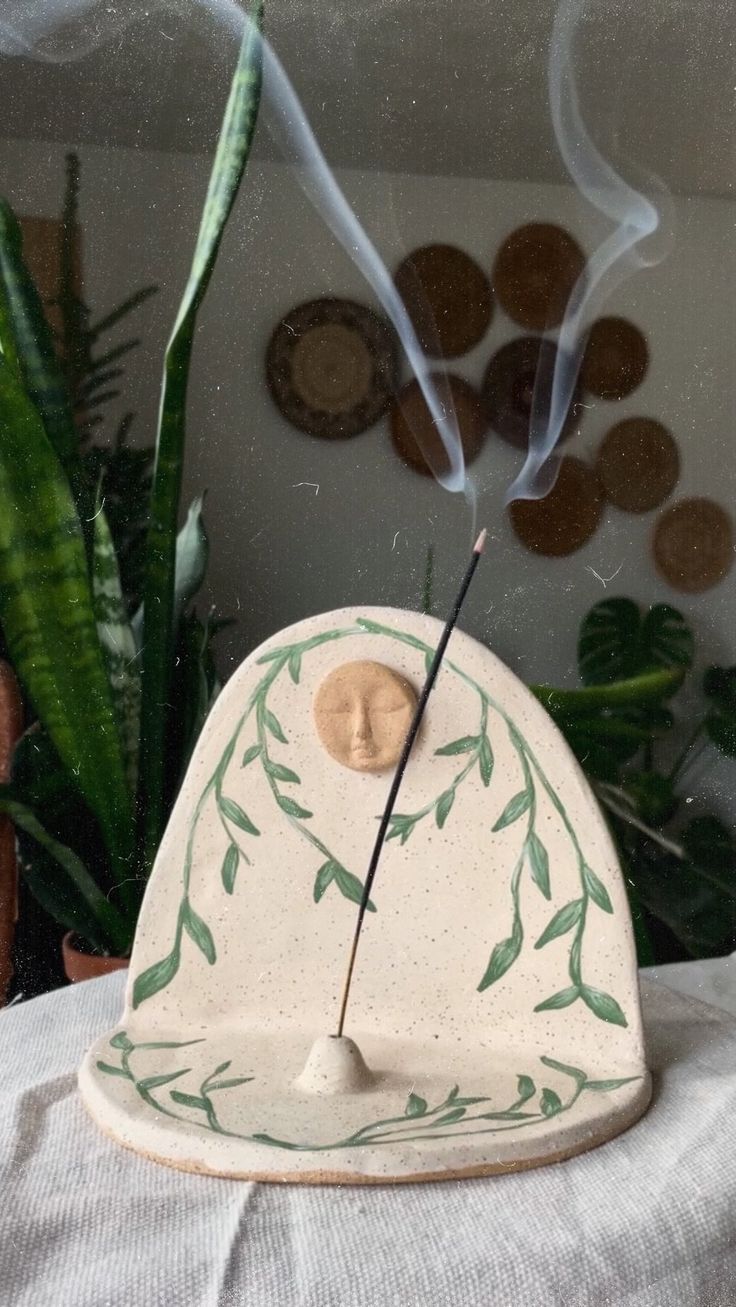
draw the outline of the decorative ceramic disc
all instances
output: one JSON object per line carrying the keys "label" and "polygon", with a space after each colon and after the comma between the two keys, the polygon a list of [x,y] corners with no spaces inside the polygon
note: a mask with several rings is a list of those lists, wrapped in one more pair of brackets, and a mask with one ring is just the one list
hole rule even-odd
{"label": "decorative ceramic disc", "polygon": [[645,512],[659,506],[668,498],[677,483],[680,463],[677,445],[668,429],[655,420],[641,417],[633,417],[620,422],[609,430],[600,447],[596,462],[596,471],[607,499],[621,509],[632,512]]}
{"label": "decorative ceramic disc", "polygon": [[596,320],[592,325],[586,346],[581,367],[581,383],[585,390],[605,400],[620,400],[629,394],[641,384],[648,369],[649,353],[646,339],[641,331],[628,320],[617,317],[606,317]]}
{"label": "decorative ceramic disc", "polygon": [[432,356],[449,358],[464,354],[482,339],[490,323],[492,314],[492,293],[487,277],[479,266],[468,254],[454,246],[445,244],[432,244],[418,248],[405,258],[395,273],[395,282],[424,350]]}
{"label": "decorative ceramic disc", "polygon": [[573,288],[585,266],[585,258],[578,244],[568,232],[554,224],[535,222],[516,229],[504,240],[496,256],[492,274],[492,285],[498,299],[505,311],[517,324],[530,331],[544,331],[558,325],[562,320]]}
{"label": "decorative ceramic disc", "polygon": [[734,539],[732,519],[720,505],[707,498],[690,498],[681,500],[662,513],[656,525],[652,545],[655,562],[660,573],[673,588],[688,593],[696,593],[708,589],[723,579],[729,571],[734,562]]}
{"label": "decorative ceramic disc", "polygon": [[[493,355],[485,372],[481,392],[484,408],[490,424],[494,431],[516,447],[527,449],[530,422],[535,385],[539,386],[541,397],[548,405],[558,351],[552,343],[540,337],[520,337],[506,344]],[[579,387],[576,385],[561,434],[561,440],[568,438],[576,428],[579,417]]]}
{"label": "decorative ceramic disc", "polygon": [[278,325],[269,343],[266,356],[266,374],[272,396],[284,416],[295,426],[311,435],[332,439],[354,436],[372,426],[385,411],[398,386],[399,352],[395,333],[388,321],[365,306],[344,299],[326,298],[308,302],[292,310]]}
{"label": "decorative ceramic disc", "polygon": [[552,489],[544,498],[536,500],[516,500],[508,507],[512,526],[519,539],[533,552],[551,556],[562,556],[576,551],[592,536],[599,522],[602,509],[602,498],[599,483],[593,470],[578,458],[566,456],[561,461],[558,477]]}
{"label": "decorative ceramic disc", "polygon": [[[390,429],[394,446],[401,459],[415,470],[426,475],[442,475],[450,470],[450,462],[440,435],[417,381],[413,379],[402,390],[390,410]],[[432,379],[438,390],[443,410],[449,413],[454,407],[466,465],[473,462],[482,446],[487,424],[479,396],[471,385],[458,376],[432,373]]]}
{"label": "decorative ceramic disc", "polygon": [[[557,1161],[610,1139],[642,1115],[648,1101],[635,952],[626,894],[607,827],[569,748],[538,701],[485,646],[455,631],[394,811],[360,946],[343,1039],[334,1037],[358,900],[393,770],[359,770],[339,760],[392,740],[395,682],[420,690],[443,627],[431,617],[385,608],[351,608],[308,619],[276,634],[251,654],[226,685],[204,726],[158,854],[141,910],[121,1022],[92,1046],[79,1073],[83,1099],[103,1131],[142,1154],[183,1169],[244,1178],[315,1183],[383,1183],[485,1174]],[[314,709],[341,715],[339,750],[324,749],[315,722]],[[370,679],[347,670],[370,663],[392,673]],[[319,695],[330,676],[337,697]]]}

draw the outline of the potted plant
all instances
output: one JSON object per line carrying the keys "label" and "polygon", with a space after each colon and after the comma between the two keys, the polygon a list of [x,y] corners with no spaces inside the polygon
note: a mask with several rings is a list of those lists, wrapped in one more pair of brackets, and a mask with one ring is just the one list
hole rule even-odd
{"label": "potted plant", "polygon": [[[96,970],[128,957],[144,887],[188,756],[216,687],[210,647],[214,627],[187,610],[204,574],[206,547],[199,500],[192,507],[184,527],[178,532],[188,376],[198,310],[213,272],[222,236],[247,163],[259,104],[261,5],[257,3],[243,38],[212,169],[190,273],[166,353],[145,543],[141,556],[142,602],[131,614],[124,585],[125,553],[100,487],[105,480],[104,454],[89,457],[74,401],[87,413],[100,396],[100,359],[93,385],[74,386],[84,374],[83,358],[59,360],[39,296],[24,264],[19,226],[8,204],[0,203],[0,623],[8,653],[33,712],[34,723],[15,750],[12,780],[0,786],[0,811],[11,819],[34,853],[21,861],[26,882],[47,911],[72,934],[65,947],[94,958]],[[95,342],[80,332],[87,348]]]}

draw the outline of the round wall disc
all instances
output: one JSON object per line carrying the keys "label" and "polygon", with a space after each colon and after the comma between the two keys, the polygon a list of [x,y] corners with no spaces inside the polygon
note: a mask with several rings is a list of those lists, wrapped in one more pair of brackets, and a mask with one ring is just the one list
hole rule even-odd
{"label": "round wall disc", "polygon": [[508,315],[517,323],[528,330],[542,331],[558,325],[562,320],[572,290],[585,265],[584,253],[570,234],[555,224],[534,222],[516,229],[501,244],[493,266],[492,285],[500,303]]}
{"label": "round wall disc", "polygon": [[481,340],[489,325],[492,314],[492,295],[489,281],[480,267],[468,254],[454,246],[445,244],[431,244],[416,249],[403,260],[395,274],[395,282],[424,351],[435,357],[454,357],[464,354]]}
{"label": "round wall disc", "polygon": [[[505,345],[492,356],[485,373],[481,392],[483,404],[491,427],[508,442],[524,450],[527,446],[534,389],[538,379],[541,395],[548,403],[558,351],[552,343],[539,337],[520,337]],[[565,440],[575,429],[578,413],[579,388],[576,384],[560,438]]]}
{"label": "round wall disc", "polygon": [[632,512],[645,512],[662,504],[675,488],[679,474],[679,454],[676,442],[667,428],[655,420],[641,417],[632,417],[617,424],[608,431],[600,447],[596,463],[596,469],[605,497],[619,508]]}
{"label": "round wall disc", "polygon": [[[397,452],[402,460],[417,471],[427,475],[442,475],[449,471],[450,463],[444,444],[417,381],[413,380],[403,388],[392,407],[390,417],[391,436]],[[479,396],[471,385],[458,376],[432,373],[432,380],[437,388],[443,410],[450,411],[454,407],[466,465],[472,463],[481,449],[487,424]]]}
{"label": "round wall disc", "polygon": [[553,488],[542,500],[517,500],[511,503],[508,509],[512,527],[519,538],[531,551],[549,556],[562,556],[576,551],[592,536],[600,519],[602,508],[602,497],[597,477],[590,467],[575,457],[567,456],[562,459],[557,479]]}
{"label": "round wall disc", "polygon": [[372,426],[385,411],[398,386],[399,354],[397,338],[389,322],[365,306],[344,299],[324,298],[305,303],[295,308],[278,324],[267,347],[266,373],[270,391],[280,411],[295,427],[314,436],[335,439],[353,436]]}
{"label": "round wall disc", "polygon": [[728,513],[718,504],[707,498],[691,498],[680,500],[662,513],[655,527],[652,547],[656,565],[660,573],[672,587],[683,592],[694,593],[706,590],[723,579],[732,566],[734,555],[734,541],[732,521]]}
{"label": "round wall disc", "polygon": [[624,398],[640,385],[647,371],[649,360],[648,346],[643,333],[632,323],[625,319],[617,317],[603,317],[594,322],[590,331],[581,366],[581,381],[584,389],[601,398],[608,400],[618,400]]}

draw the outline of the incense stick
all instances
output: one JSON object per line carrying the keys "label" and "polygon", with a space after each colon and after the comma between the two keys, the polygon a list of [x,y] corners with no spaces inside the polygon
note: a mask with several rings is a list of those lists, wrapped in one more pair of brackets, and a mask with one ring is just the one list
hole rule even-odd
{"label": "incense stick", "polygon": [[469,563],[444,628],[427,675],[396,769],[378,831],[363,889],[342,998],[336,1038],[342,1037],[359,940],[366,911],[389,824],[404,774],[424,713],[428,699],[437,678],[450,637],[454,628],[485,544],[486,533],[484,529],[475,543]]}

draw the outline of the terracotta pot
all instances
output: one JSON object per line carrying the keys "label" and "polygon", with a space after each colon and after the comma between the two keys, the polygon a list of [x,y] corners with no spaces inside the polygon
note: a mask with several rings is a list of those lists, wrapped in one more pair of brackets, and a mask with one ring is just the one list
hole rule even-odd
{"label": "terracotta pot", "polygon": [[75,935],[70,931],[65,934],[62,940],[62,954],[64,969],[68,980],[73,983],[94,979],[118,970],[127,969],[130,960],[124,958],[94,954],[83,952],[74,945]]}

